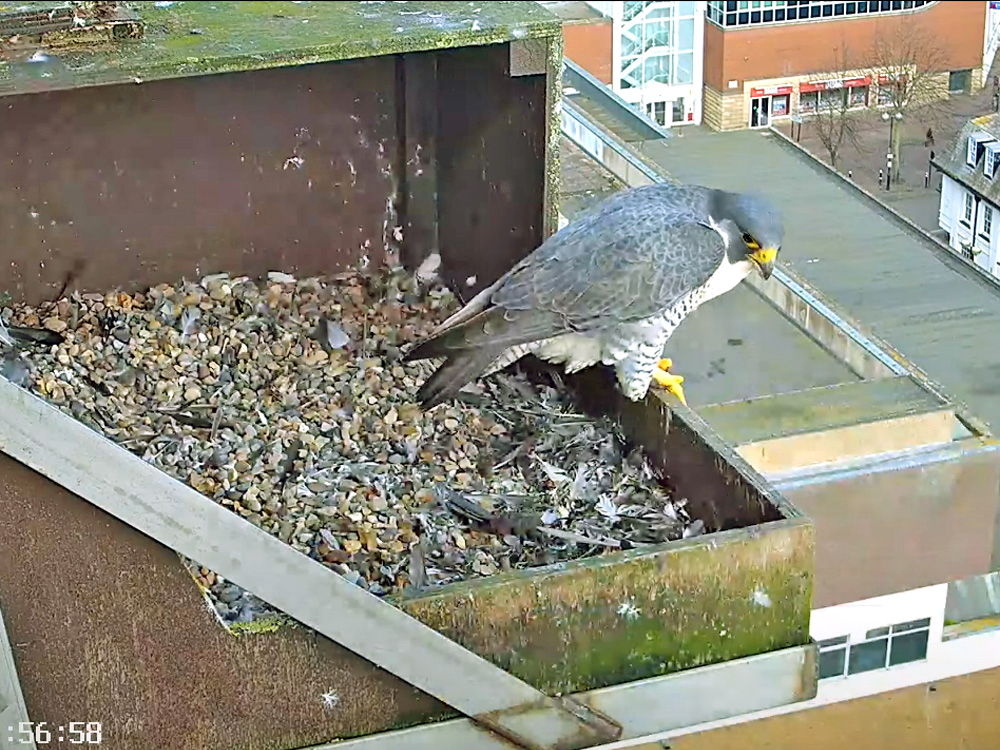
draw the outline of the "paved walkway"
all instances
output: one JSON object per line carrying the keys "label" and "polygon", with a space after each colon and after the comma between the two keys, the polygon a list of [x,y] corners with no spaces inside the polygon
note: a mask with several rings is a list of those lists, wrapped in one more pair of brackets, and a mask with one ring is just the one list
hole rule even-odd
{"label": "paved walkway", "polygon": [[[992,76],[1000,73],[1000,67],[994,62],[994,67],[987,79],[991,84],[970,96],[956,96],[944,101],[940,106],[924,115],[915,114],[903,121],[902,163],[900,169],[900,180],[887,191],[879,181],[879,170],[885,167],[889,133],[889,127],[876,112],[861,122],[858,146],[845,146],[836,166],[844,174],[851,172],[852,179],[928,231],[938,232],[940,175],[931,171],[929,187],[924,187],[925,174],[929,169],[930,152],[944,149],[969,119],[992,110]],[[828,154],[807,120],[803,124],[799,143],[825,162],[829,161]],[[926,143],[926,133],[929,126],[935,139],[933,144]],[[790,125],[779,125],[782,132],[791,135]]]}
{"label": "paved walkway", "polygon": [[787,229],[781,260],[907,356],[954,396],[967,403],[976,415],[1000,429],[1000,349],[993,345],[1000,331],[1000,294],[994,286],[953,258],[935,253],[932,243],[827,173],[824,169],[771,134],[750,131],[716,134],[702,129],[685,129],[683,137],[643,144],[643,151],[678,179],[737,190],[762,190],[784,206]]}

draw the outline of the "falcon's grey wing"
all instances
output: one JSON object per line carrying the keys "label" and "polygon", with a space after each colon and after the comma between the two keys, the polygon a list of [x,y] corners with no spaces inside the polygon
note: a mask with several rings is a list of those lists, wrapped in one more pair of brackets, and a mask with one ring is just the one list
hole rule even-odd
{"label": "falcon's grey wing", "polygon": [[404,357],[405,361],[445,356],[449,358],[422,387],[419,397],[430,408],[482,373],[512,347],[572,332],[591,332],[651,317],[668,309],[684,295],[705,283],[722,263],[726,251],[722,236],[708,225],[705,188],[655,185],[618,194],[555,234]]}
{"label": "falcon's grey wing", "polygon": [[435,354],[414,351],[408,360],[424,356],[440,356],[451,350],[481,346],[508,347],[569,332],[584,332],[648,318],[672,306],[680,297],[706,282],[725,257],[725,244],[720,234],[709,227],[702,207],[705,196],[700,189],[655,185],[617,195],[550,238],[496,284],[483,311],[459,324],[440,331],[427,344],[434,343]]}
{"label": "falcon's grey wing", "polygon": [[[654,203],[598,215],[561,241],[538,248],[547,252],[515,272],[491,295],[490,304],[505,310],[504,320],[512,325],[523,313],[533,314],[544,311],[554,314],[558,327],[549,334],[572,331],[580,332],[646,319],[672,306],[680,297],[705,283],[724,261],[725,245],[722,236],[691,211],[670,209]],[[539,339],[541,334],[528,324],[523,332]],[[509,325],[508,335],[517,336],[517,326]],[[495,337],[495,343],[510,343],[503,337]]]}

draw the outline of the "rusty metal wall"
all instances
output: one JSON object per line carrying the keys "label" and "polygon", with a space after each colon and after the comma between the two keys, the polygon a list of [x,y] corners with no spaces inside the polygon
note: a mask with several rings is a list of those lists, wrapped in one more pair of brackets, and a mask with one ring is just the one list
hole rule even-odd
{"label": "rusty metal wall", "polygon": [[0,290],[31,301],[53,293],[75,261],[85,262],[78,286],[91,291],[117,286],[135,289],[178,278],[227,270],[255,275],[277,270],[318,274],[357,260],[366,247],[373,256],[380,253],[396,145],[394,64],[390,57],[366,60],[10,97],[0,100],[3,122],[0,132],[0,253],[7,276]]}
{"label": "rusty metal wall", "polygon": [[[438,133],[440,236],[443,263],[460,287],[473,275],[476,281],[465,288],[472,294],[493,281],[541,242],[543,238],[546,134],[545,75],[509,77],[509,45],[496,45],[483,51],[468,48],[445,51],[438,56]],[[495,81],[496,85],[482,86],[484,80]]]}
{"label": "rusty metal wall", "polygon": [[541,242],[546,132],[545,75],[509,77],[509,44],[405,56],[436,58],[440,74],[433,88],[415,90],[416,100],[438,113],[428,124],[433,142],[429,157],[440,161],[440,184],[430,186],[431,201],[406,201],[405,97],[398,56],[0,98],[0,259],[7,275],[0,288],[17,300],[39,301],[57,292],[71,268],[83,264],[76,286],[89,292],[119,286],[132,290],[181,277],[225,271],[256,276],[276,269],[299,274],[330,273],[367,255],[376,261],[408,222],[402,214],[411,203],[425,223],[440,222],[441,253],[452,278],[493,279]]}
{"label": "rusty metal wall", "polygon": [[[75,266],[81,269],[73,285],[81,290],[132,289],[218,271],[255,275],[276,269],[299,274],[329,273],[366,255],[377,261],[410,210],[440,237],[442,257],[457,268],[452,277],[494,278],[537,245],[542,235],[545,158],[545,76],[508,76],[508,44],[457,52],[420,54],[440,56],[440,84],[430,90],[428,105],[441,107],[440,118],[422,120],[436,144],[424,165],[442,169],[431,201],[408,201],[408,143],[406,91],[400,56],[0,98],[0,260],[7,273],[0,290],[29,303],[52,297]],[[250,750],[295,747],[433,718],[445,712],[444,706],[307,629],[284,629],[277,634],[235,640],[218,626],[174,554],[6,457],[0,458],[0,595],[33,721],[103,721],[107,747],[117,750]]]}
{"label": "rusty metal wall", "polygon": [[982,574],[990,571],[1000,483],[1000,459],[995,451],[982,454],[967,454],[954,460],[925,464],[900,465],[891,470],[854,474],[823,482],[817,481],[797,486],[781,486],[782,493],[813,520],[816,530],[816,574],[813,607],[820,608]]}

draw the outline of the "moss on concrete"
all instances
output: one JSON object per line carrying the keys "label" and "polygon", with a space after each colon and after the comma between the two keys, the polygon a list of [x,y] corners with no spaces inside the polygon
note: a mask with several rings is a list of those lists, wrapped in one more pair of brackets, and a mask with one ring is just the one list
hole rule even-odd
{"label": "moss on concrete", "polygon": [[238,622],[228,626],[227,629],[230,633],[237,637],[245,635],[256,635],[276,632],[284,626],[294,623],[292,619],[285,615],[279,614],[262,618],[248,622]]}
{"label": "moss on concrete", "polygon": [[547,135],[545,173],[545,202],[543,222],[545,237],[558,231],[558,219],[561,189],[561,152],[562,72],[564,45],[561,34],[550,39],[547,50],[548,81],[546,93]]}
{"label": "moss on concrete", "polygon": [[401,606],[412,616],[547,693],[564,693],[612,685],[807,643],[812,587],[814,532],[808,521],[794,519],[665,545],[652,552],[629,552],[593,560],[451,586],[438,593],[402,601]]}
{"label": "moss on concrete", "polygon": [[[15,74],[15,67],[35,65],[27,62],[14,63],[0,58],[0,94],[7,94],[240,71],[465,46],[500,43],[524,38],[561,38],[560,21],[534,2],[252,2],[176,2],[161,8],[150,2],[131,3],[147,27],[143,39],[93,47],[59,48],[56,58],[49,62],[54,74],[46,78]],[[25,6],[46,7],[46,3],[21,3]]]}

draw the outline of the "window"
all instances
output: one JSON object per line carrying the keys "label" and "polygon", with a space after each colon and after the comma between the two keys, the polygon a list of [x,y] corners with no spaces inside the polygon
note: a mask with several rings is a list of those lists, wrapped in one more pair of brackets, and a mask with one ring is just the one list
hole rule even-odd
{"label": "window", "polygon": [[620,37],[621,45],[621,67],[620,84],[623,89],[644,88],[649,84],[670,85],[689,85],[694,83],[695,20],[697,11],[697,2],[627,2],[624,6]]}
{"label": "window", "polygon": [[803,113],[813,113],[818,111],[818,96],[819,92],[804,92],[800,94],[799,103],[799,110]]}
{"label": "window", "polygon": [[972,227],[972,222],[974,210],[974,200],[972,194],[966,191],[964,194],[964,205],[963,216],[961,223],[968,227]]}
{"label": "window", "polygon": [[965,94],[970,93],[971,87],[971,72],[970,68],[965,70],[951,71],[949,74],[949,94]]}
{"label": "window", "polygon": [[880,82],[877,91],[877,104],[880,106],[887,106],[892,104],[895,98],[891,83],[885,82]]}
{"label": "window", "polygon": [[684,97],[679,97],[673,102],[672,111],[672,121],[675,123],[683,122],[685,117],[685,104]]}
{"label": "window", "polygon": [[985,145],[984,174],[988,179],[992,180],[995,176],[1000,166],[1000,144],[993,142]]}
{"label": "window", "polygon": [[680,54],[676,56],[676,64],[674,74],[674,83],[680,85],[693,83],[694,71],[694,58],[693,53],[689,52]]}
{"label": "window", "polygon": [[789,94],[784,94],[782,95],[776,95],[772,97],[771,106],[771,113],[772,117],[784,117],[789,115]]}
{"label": "window", "polygon": [[835,111],[840,111],[844,106],[848,94],[847,89],[841,88],[822,90],[818,92],[818,100],[819,108],[826,112]]}
{"label": "window", "polygon": [[849,107],[866,107],[868,103],[868,86],[857,86],[849,88]]}
{"label": "window", "polygon": [[[723,1],[719,2],[709,1],[707,16],[710,22],[723,27],[780,23],[788,21],[823,20],[854,16],[889,15],[912,10],[928,4],[920,1],[904,0],[889,2],[824,2],[820,0],[793,0],[769,2]],[[634,16],[638,11],[629,16],[629,7],[643,4],[626,2],[626,20]]]}
{"label": "window", "polygon": [[922,660],[926,658],[929,639],[930,617],[869,630],[863,639],[852,643],[847,635],[819,642],[819,678],[823,679],[858,674]]}
{"label": "window", "polygon": [[819,678],[824,679],[843,675],[845,671],[848,637],[844,636],[819,642]]}
{"label": "window", "polygon": [[982,238],[989,240],[991,236],[993,213],[993,208],[989,205],[985,203],[981,203],[981,211],[979,233]]}

